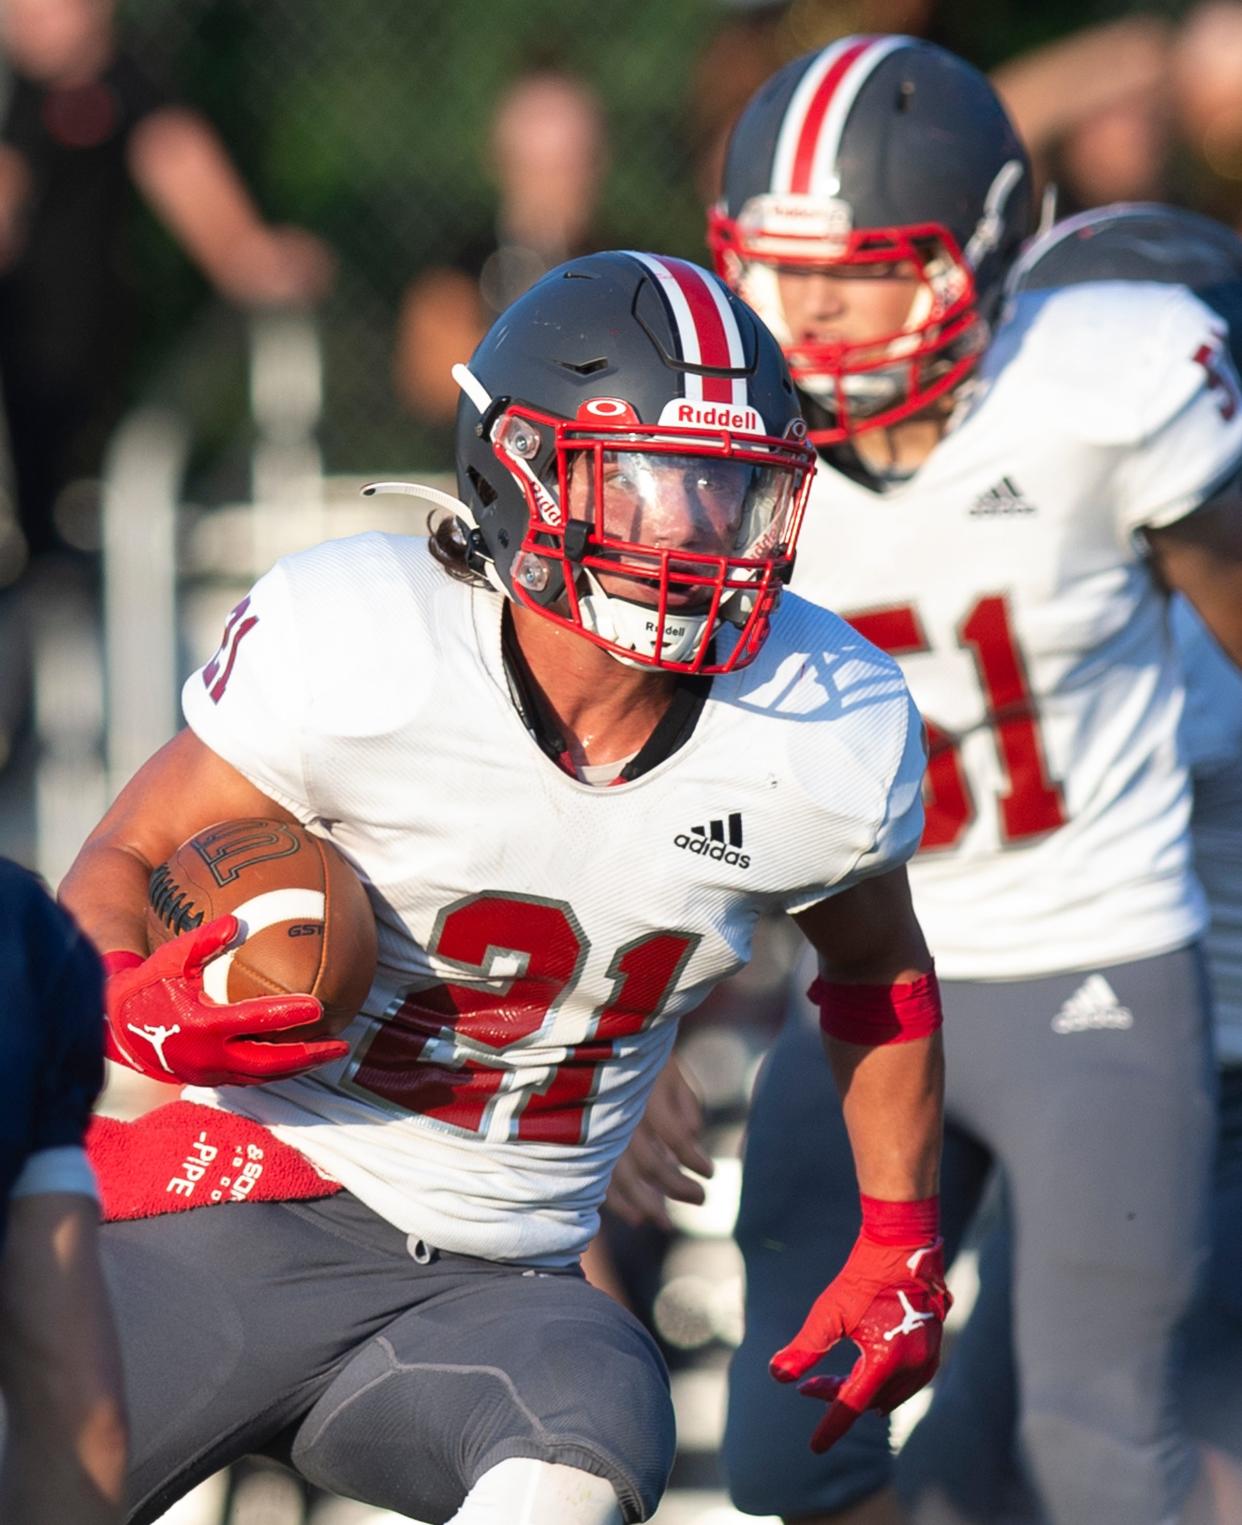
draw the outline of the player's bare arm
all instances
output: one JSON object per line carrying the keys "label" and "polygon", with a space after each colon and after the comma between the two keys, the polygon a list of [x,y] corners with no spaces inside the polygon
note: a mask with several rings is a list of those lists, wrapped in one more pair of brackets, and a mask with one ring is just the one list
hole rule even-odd
{"label": "player's bare arm", "polygon": [[[843,1041],[824,1032],[825,1047],[841,1095],[862,1194],[881,1199],[901,1201],[931,1197],[938,1189],[943,1090],[943,1052],[938,1030],[927,1036],[905,1041],[867,1045]],[[834,985],[886,988],[912,985],[929,974],[933,963],[912,907],[905,867],[867,880],[795,917],[820,956],[822,978]]]}
{"label": "player's bare arm", "polygon": [[1195,512],[1167,527],[1146,530],[1154,565],[1165,586],[1181,593],[1193,604],[1223,649],[1237,665],[1242,666],[1242,486],[1236,485]]}
{"label": "player's bare arm", "polygon": [[145,912],[149,876],[183,841],[215,822],[252,817],[293,821],[291,814],[250,783],[187,729],[163,747],[133,777],[83,847],[62,884],[60,897],[104,956],[107,1057],[167,1084],[254,1084],[303,1072],[346,1052],[344,1042],[320,1038],[315,1030],[323,1012],[312,995],[274,996],[220,1004],[203,997],[204,967],[234,941],[241,929],[236,916],[221,916],[164,944],[147,956]]}
{"label": "player's bare arm", "polygon": [[802,1379],[839,1340],[849,1338],[862,1353],[847,1377],[811,1377],[799,1391],[829,1404],[810,1441],[814,1451],[828,1450],[868,1407],[887,1413],[929,1381],[938,1363],[941,1328],[950,1300],[943,1281],[943,1250],[938,1234],[938,1184],[943,1098],[939,1000],[930,956],[912,908],[904,866],[867,880],[800,913],[796,919],[820,954],[821,973],[810,994],[819,1003],[827,1053],[840,1091],[860,1188],[862,1227],[850,1256],[815,1302],[798,1333],[770,1359],[771,1374],[783,1383]]}
{"label": "player's bare arm", "polygon": [[60,887],[60,898],[101,951],[127,949],[146,953],[144,918],[149,874],[180,844],[202,828],[219,821],[252,817],[290,821],[294,818],[186,729],[167,743],[134,775],[87,839]]}
{"label": "player's bare arm", "polygon": [[[937,1190],[940,1147],[940,1111],[943,1086],[943,1056],[939,1033],[903,1044],[872,1046],[842,1042],[825,1034],[825,1049],[843,1100],[856,1152],[860,1187],[866,1195],[897,1200],[929,1197]],[[795,919],[819,953],[825,978],[844,984],[889,986],[912,983],[927,975],[932,961],[911,905],[905,868],[869,880],[802,913]],[[616,1166],[608,1197],[610,1207],[628,1222],[669,1223],[665,1196],[684,1201],[702,1201],[702,1188],[678,1166],[710,1175],[710,1163],[696,1147],[702,1108],[685,1078],[672,1060],[653,1090],[645,1118]]]}
{"label": "player's bare arm", "polygon": [[0,1260],[0,1383],[6,1395],[9,1423],[3,1474],[0,1478],[0,1518],[30,1525],[113,1525],[121,1520],[126,1443],[120,1362],[96,1249],[98,1207],[91,1197],[54,1191],[17,1198],[11,1205],[4,1257]]}

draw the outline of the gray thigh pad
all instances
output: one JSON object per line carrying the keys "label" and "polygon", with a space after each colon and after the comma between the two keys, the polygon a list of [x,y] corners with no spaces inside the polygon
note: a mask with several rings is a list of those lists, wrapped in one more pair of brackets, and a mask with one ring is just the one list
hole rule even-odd
{"label": "gray thigh pad", "polygon": [[131,1441],[127,1492],[130,1525],[147,1525],[205,1476],[240,1456],[261,1448],[309,1407],[344,1357],[419,1295],[419,1269],[404,1251],[404,1241],[353,1198],[343,1196],[305,1205],[269,1203],[217,1206],[143,1220],[106,1224],[101,1232],[101,1250],[121,1344]]}
{"label": "gray thigh pad", "polygon": [[103,1254],[118,1321],[131,1426],[129,1525],[148,1525],[202,1478],[246,1453],[293,1446],[308,1477],[345,1494],[433,1521],[451,1516],[478,1475],[506,1456],[529,1456],[574,1465],[610,1478],[633,1521],[654,1509],[672,1463],[674,1428],[665,1369],[654,1343],[638,1322],[574,1271],[535,1274],[517,1266],[443,1254],[416,1264],[402,1235],[345,1192],[318,1202],[223,1206],[104,1227]]}
{"label": "gray thigh pad", "polygon": [[299,1472],[321,1487],[430,1522],[447,1520],[482,1473],[509,1457],[533,1458],[580,1468],[613,1483],[626,1521],[646,1520],[660,1499],[672,1464],[676,1436],[665,1369],[655,1345],[640,1324],[578,1274],[523,1271],[443,1256],[437,1296],[406,1312],[365,1344],[340,1370],[297,1431],[291,1457]]}

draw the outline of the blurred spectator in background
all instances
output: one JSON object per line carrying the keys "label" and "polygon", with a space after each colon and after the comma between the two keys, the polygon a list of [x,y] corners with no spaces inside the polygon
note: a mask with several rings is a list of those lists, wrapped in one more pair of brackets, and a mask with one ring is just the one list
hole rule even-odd
{"label": "blurred spectator in background", "polygon": [[1056,185],[1060,212],[1070,212],[1113,201],[1165,199],[1171,140],[1171,102],[1166,84],[1173,29],[1157,17],[1145,15],[1079,31],[1006,63],[993,72],[992,79],[1031,155],[1038,180]]}
{"label": "blurred spectator in background", "polygon": [[590,84],[552,65],[539,65],[518,76],[497,102],[489,133],[489,159],[499,196],[494,224],[472,235],[448,263],[424,271],[410,285],[402,302],[394,361],[396,391],[412,412],[430,423],[449,423],[455,417],[459,392],[449,373],[453,363],[466,361],[496,316],[548,270],[574,256],[610,247],[613,242],[598,227],[597,216],[608,161],[604,108]]}
{"label": "blurred spectator in background", "polygon": [[68,916],[57,907],[31,874],[0,858],[0,1053],[0,1244],[0,1387],[7,1406],[7,1435],[0,1435],[0,1519],[16,1525],[119,1525],[126,1447],[119,1355],[97,1250],[98,1210],[95,1181],[83,1147],[89,1115],[103,1078],[103,1001],[100,962]]}
{"label": "blurred spectator in background", "polygon": [[1187,205],[1242,229],[1242,4],[1235,0],[1209,0],[1192,8],[1177,27],[1154,15],[1137,15],[1079,31],[1017,57],[994,71],[993,79],[1033,157],[1040,179],[1056,186],[1059,214],[1071,213],[1115,201],[1162,200]]}
{"label": "blurred spectator in background", "polygon": [[[97,472],[102,450],[124,402],[125,365],[137,307],[125,277],[124,240],[131,182],[188,255],[223,296],[242,305],[311,303],[327,290],[333,271],[332,255],[312,234],[264,221],[215,131],[199,114],[174,103],[146,77],[114,35],[114,0],[0,0],[0,43],[13,77],[0,135],[0,382],[7,417],[18,523],[31,556],[54,550],[62,543],[55,521],[56,499],[70,480]],[[10,548],[9,580],[21,569]]]}
{"label": "blurred spectator in background", "polygon": [[1169,82],[1173,90],[1181,152],[1175,164],[1177,198],[1242,231],[1242,5],[1233,0],[1210,0],[1193,8],[1182,25],[1173,54]]}

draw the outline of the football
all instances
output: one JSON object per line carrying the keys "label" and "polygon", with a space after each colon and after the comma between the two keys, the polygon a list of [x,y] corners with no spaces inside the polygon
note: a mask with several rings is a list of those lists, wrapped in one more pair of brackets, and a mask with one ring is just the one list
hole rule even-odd
{"label": "football", "polygon": [[202,988],[211,999],[223,1003],[282,993],[310,993],[321,1001],[325,1015],[314,1036],[336,1035],[356,1016],[375,974],[378,937],[373,913],[362,882],[341,854],[330,844],[296,824],[262,819],[242,819],[218,823],[195,834],[150,874],[146,922],[149,950],[226,913],[238,916],[241,940],[206,964]]}

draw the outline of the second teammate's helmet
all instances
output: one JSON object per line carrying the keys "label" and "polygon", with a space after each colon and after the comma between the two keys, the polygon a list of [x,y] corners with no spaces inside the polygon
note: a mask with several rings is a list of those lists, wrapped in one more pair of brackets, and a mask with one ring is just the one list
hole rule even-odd
{"label": "second teammate's helmet", "polygon": [[1226,321],[1229,347],[1236,366],[1242,369],[1242,239],[1232,229],[1196,212],[1156,203],[1119,203],[1081,212],[1046,231],[1026,248],[1010,273],[1008,289],[1011,296],[1095,281],[1131,281],[1185,285]]}
{"label": "second teammate's helmet", "polygon": [[[907,417],[962,382],[985,345],[1007,267],[1033,226],[1032,186],[1027,156],[996,94],[982,73],[934,44],[899,36],[854,36],[786,65],[753,97],[733,130],[725,165],[723,198],[709,214],[708,237],[719,273],[757,309],[784,346],[796,382],[812,401],[812,439],[823,445]],[[856,342],[817,338],[789,331],[776,272],[885,266],[911,266],[921,279],[909,313],[900,328]]]}
{"label": "second teammate's helmet", "polygon": [[465,368],[454,371],[461,386],[456,443],[459,494],[472,519],[467,542],[472,564],[516,602],[602,646],[626,663],[701,674],[732,670],[754,659],[788,574],[815,460],[781,348],[752,311],[710,273],[680,259],[618,251],[582,257],[556,268],[501,314]]}

